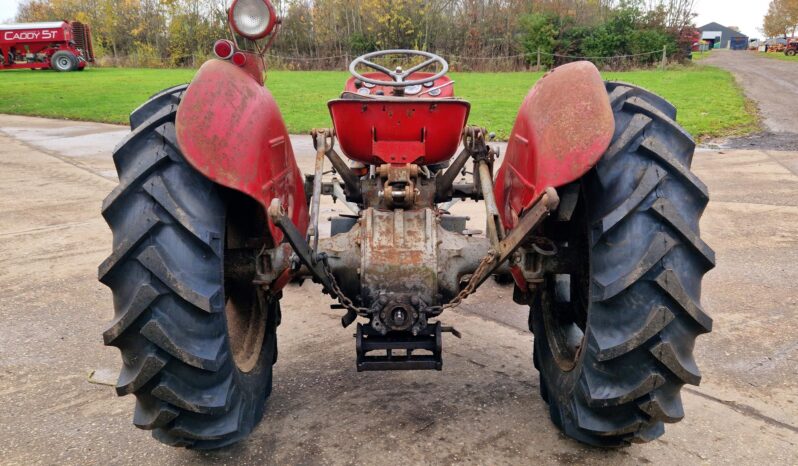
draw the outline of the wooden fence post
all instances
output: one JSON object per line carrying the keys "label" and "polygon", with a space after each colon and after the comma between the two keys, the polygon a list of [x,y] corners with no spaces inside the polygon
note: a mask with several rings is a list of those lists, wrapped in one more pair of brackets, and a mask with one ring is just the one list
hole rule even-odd
{"label": "wooden fence post", "polygon": [[540,71],[541,67],[541,49],[542,48],[538,47],[537,54],[537,66],[536,71]]}
{"label": "wooden fence post", "polygon": [[665,71],[667,59],[667,46],[666,44],[663,48],[662,58],[661,65],[661,69]]}

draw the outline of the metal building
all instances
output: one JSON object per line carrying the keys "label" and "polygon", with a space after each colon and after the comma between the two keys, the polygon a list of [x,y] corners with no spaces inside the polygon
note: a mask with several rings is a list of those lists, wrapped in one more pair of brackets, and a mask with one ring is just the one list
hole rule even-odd
{"label": "metal building", "polygon": [[699,28],[701,32],[701,39],[711,43],[710,48],[730,48],[734,50],[746,50],[748,42],[748,36],[737,31],[714,22],[705,25]]}

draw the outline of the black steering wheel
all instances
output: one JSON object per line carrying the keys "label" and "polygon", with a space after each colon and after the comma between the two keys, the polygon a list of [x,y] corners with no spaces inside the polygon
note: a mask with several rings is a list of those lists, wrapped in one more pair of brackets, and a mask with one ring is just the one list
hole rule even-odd
{"label": "black steering wheel", "polygon": [[[429,52],[403,49],[396,49],[373,52],[363,55],[357,58],[350,64],[349,69],[350,73],[357,79],[363,82],[378,86],[403,87],[421,85],[434,81],[444,76],[448,72],[449,66],[445,59],[435,54]],[[388,55],[405,55],[409,57],[416,56],[426,57],[427,60],[404,71],[399,66],[394,72],[369,60]],[[441,71],[434,75],[423,79],[411,80],[406,80],[407,77],[416,72],[435,64],[440,64],[442,68]],[[380,72],[392,78],[391,81],[368,78],[359,73],[356,69],[361,64]]]}

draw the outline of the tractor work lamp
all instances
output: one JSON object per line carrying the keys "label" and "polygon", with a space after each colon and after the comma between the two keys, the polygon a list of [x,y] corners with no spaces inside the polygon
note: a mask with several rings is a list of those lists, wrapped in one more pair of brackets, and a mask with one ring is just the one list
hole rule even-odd
{"label": "tractor work lamp", "polygon": [[242,36],[252,40],[257,40],[262,39],[267,36],[273,31],[277,21],[276,13],[271,3],[267,0],[235,0],[232,5],[229,11],[229,21],[235,31]]}

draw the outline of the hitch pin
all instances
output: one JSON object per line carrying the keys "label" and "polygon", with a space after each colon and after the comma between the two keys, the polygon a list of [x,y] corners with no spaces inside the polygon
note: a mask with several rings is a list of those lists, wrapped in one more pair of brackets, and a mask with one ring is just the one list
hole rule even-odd
{"label": "hitch pin", "polygon": [[441,328],[441,332],[445,332],[452,333],[452,335],[459,339],[460,339],[462,338],[462,334],[452,326],[442,326]]}

